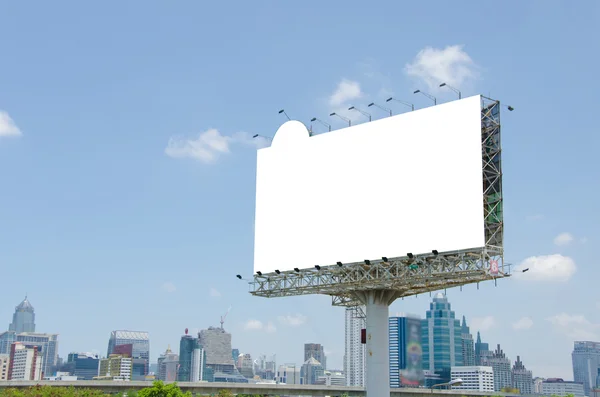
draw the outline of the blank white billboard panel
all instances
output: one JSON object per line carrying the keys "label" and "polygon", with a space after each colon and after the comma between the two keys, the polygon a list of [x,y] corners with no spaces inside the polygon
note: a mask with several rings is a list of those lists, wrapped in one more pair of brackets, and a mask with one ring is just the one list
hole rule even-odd
{"label": "blank white billboard panel", "polygon": [[254,271],[268,272],[332,265],[339,261],[346,263],[403,256],[409,252],[416,254],[484,247],[484,229],[480,97],[476,96],[311,137],[305,126],[297,121],[285,122],[276,133],[271,146],[258,151],[257,168]]}

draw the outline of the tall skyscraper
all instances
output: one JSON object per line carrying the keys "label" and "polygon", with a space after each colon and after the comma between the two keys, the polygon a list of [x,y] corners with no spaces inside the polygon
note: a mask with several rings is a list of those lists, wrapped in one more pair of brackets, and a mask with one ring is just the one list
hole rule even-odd
{"label": "tall skyscraper", "polygon": [[142,358],[149,359],[149,336],[148,332],[142,331],[115,330],[111,332],[108,345],[107,356],[108,356],[114,352],[116,346],[132,344],[132,358]]}
{"label": "tall skyscraper", "polygon": [[423,369],[434,372],[440,376],[440,382],[446,382],[450,381],[451,371],[451,366],[463,366],[462,343],[461,335],[462,331],[461,325],[459,320],[455,318],[455,312],[451,310],[451,306],[444,294],[438,293],[433,299],[429,309],[426,313],[426,318],[422,320]]}
{"label": "tall skyscraper", "polygon": [[180,342],[179,361],[179,370],[177,376],[177,381],[187,382],[212,381],[212,370],[207,369],[207,353],[206,351],[200,342],[200,339],[187,334],[188,330],[186,328],[185,333],[181,338]]}
{"label": "tall skyscraper", "polygon": [[483,343],[481,339],[480,333],[478,330],[477,335],[477,339],[475,345],[475,365],[480,366],[482,362],[482,357],[492,356],[492,352],[489,349],[489,344],[487,343]]}
{"label": "tall skyscraper", "polygon": [[206,365],[214,371],[216,378],[217,373],[232,374],[238,374],[232,355],[232,349],[231,334],[227,332],[221,327],[210,327],[207,329],[201,330],[199,334],[199,342],[203,347],[206,352]]}
{"label": "tall skyscraper", "polygon": [[14,331],[15,333],[30,332],[35,332],[35,315],[33,306],[31,305],[26,296],[24,300],[17,306],[15,308],[15,312],[13,315],[13,320],[9,327],[9,331]]}
{"label": "tall skyscraper", "polygon": [[306,343],[304,346],[304,359],[305,361],[312,357],[318,361],[325,370],[326,368],[326,357],[324,352],[324,348],[321,344],[311,343]]}
{"label": "tall skyscraper", "polygon": [[512,387],[512,376],[511,361],[506,356],[498,343],[496,351],[494,351],[492,355],[482,357],[482,365],[492,367],[494,374],[494,390],[498,392],[507,387]]}
{"label": "tall skyscraper", "polygon": [[526,369],[524,365],[521,361],[519,356],[517,356],[517,359],[513,366],[512,371],[512,375],[513,387],[518,389],[520,393],[526,395],[530,395],[534,393],[532,371]]}
{"label": "tall skyscraper", "polygon": [[466,322],[465,316],[462,317],[461,332],[462,343],[463,365],[466,366],[475,366],[475,354],[473,337],[468,326]]}
{"label": "tall skyscraper", "polygon": [[366,345],[361,343],[361,330],[366,328],[365,320],[360,313],[364,313],[366,309],[364,306],[359,309],[355,308],[346,308],[345,315],[345,348],[343,368],[347,386],[357,386],[364,387],[365,375],[365,353]]}
{"label": "tall skyscraper", "polygon": [[412,387],[416,388],[423,385],[424,381],[424,377],[422,359],[422,346],[421,342],[422,332],[422,325],[420,317],[389,317],[389,349],[390,361],[389,368],[391,388],[406,387]]}
{"label": "tall skyscraper", "polygon": [[575,341],[572,356],[573,371],[574,381],[583,384],[585,395],[590,397],[590,390],[595,387],[597,373],[600,366],[600,342],[584,341]]}

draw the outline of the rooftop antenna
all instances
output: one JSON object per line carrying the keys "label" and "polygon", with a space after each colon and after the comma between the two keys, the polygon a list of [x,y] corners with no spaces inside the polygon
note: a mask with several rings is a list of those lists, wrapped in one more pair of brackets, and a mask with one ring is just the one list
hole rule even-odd
{"label": "rooftop antenna", "polygon": [[224,328],[224,323],[227,316],[231,309],[231,306],[230,306],[225,314],[226,315],[221,316],[220,323],[222,331]]}

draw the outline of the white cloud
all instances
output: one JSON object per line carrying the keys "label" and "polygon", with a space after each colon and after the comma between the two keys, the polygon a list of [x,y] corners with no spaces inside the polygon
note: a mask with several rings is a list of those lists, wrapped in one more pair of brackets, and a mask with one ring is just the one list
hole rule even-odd
{"label": "white cloud", "polygon": [[334,108],[337,108],[347,104],[349,101],[360,98],[363,94],[361,90],[360,83],[346,79],[342,79],[333,94],[329,98],[329,105]]}
{"label": "white cloud", "polygon": [[171,137],[165,150],[166,155],[175,158],[191,158],[206,163],[212,163],[216,161],[220,155],[230,153],[229,145],[231,138],[223,135],[216,129],[210,129],[202,133],[195,139],[187,139],[180,137]]}
{"label": "white cloud", "polygon": [[214,298],[218,298],[221,297],[221,293],[216,289],[212,287],[211,287],[209,291],[209,295]]}
{"label": "white cloud", "polygon": [[162,290],[169,293],[175,292],[177,289],[173,282],[165,282],[161,287]]}
{"label": "white cloud", "polygon": [[417,78],[427,84],[429,90],[438,91],[440,83],[444,82],[459,89],[467,82],[477,77],[477,67],[469,55],[463,49],[463,45],[452,45],[442,49],[427,47],[423,49],[418,53],[413,61],[405,66],[405,71],[408,76]]}
{"label": "white cloud", "polygon": [[293,315],[279,316],[279,319],[280,323],[290,326],[295,327],[305,324],[307,320],[307,317],[301,314],[295,314],[297,315]]}
{"label": "white cloud", "polygon": [[[519,264],[515,269],[513,273],[514,277],[518,279],[536,281],[565,282],[569,280],[576,271],[576,265],[573,259],[559,254],[553,254],[555,255],[537,256],[529,257]],[[524,273],[521,272],[526,269],[530,269]]]}
{"label": "white cloud", "polygon": [[495,324],[495,318],[492,316],[486,316],[482,317],[476,317],[471,319],[470,322],[471,327],[476,330],[481,331],[485,331],[491,329]]}
{"label": "white cloud", "polygon": [[14,137],[22,135],[22,133],[13,120],[6,111],[0,110],[0,137]]}
{"label": "white cloud", "polygon": [[248,330],[263,331],[267,333],[272,333],[276,331],[276,329],[274,325],[270,322],[264,323],[258,320],[253,319],[249,319],[244,325],[244,329]]}
{"label": "white cloud", "polygon": [[574,239],[574,237],[569,233],[565,232],[560,234],[554,238],[554,244],[558,246],[564,246],[570,244]]}
{"label": "white cloud", "polygon": [[533,320],[529,317],[523,317],[516,322],[512,324],[512,328],[515,330],[525,330],[530,329],[533,325]]}
{"label": "white cloud", "polygon": [[546,320],[550,322],[555,328],[558,331],[573,339],[586,340],[597,340],[600,336],[600,325],[591,323],[584,315],[571,315],[564,312],[548,318]]}
{"label": "white cloud", "polygon": [[190,158],[207,164],[216,162],[221,155],[230,154],[230,145],[239,143],[245,145],[260,148],[270,145],[270,140],[262,136],[258,136],[242,131],[234,133],[232,136],[222,135],[219,130],[213,128],[201,133],[195,138],[186,138],[179,136],[171,137],[164,152],[169,156],[175,158]]}

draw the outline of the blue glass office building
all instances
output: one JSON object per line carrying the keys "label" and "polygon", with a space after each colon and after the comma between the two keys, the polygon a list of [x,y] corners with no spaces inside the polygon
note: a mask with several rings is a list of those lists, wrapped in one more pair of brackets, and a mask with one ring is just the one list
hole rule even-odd
{"label": "blue glass office building", "polygon": [[409,387],[418,387],[423,385],[424,378],[422,362],[422,345],[421,341],[422,331],[421,319],[414,317],[389,317],[389,324],[390,384],[390,388]]}
{"label": "blue glass office building", "polygon": [[448,382],[450,379],[450,371],[452,366],[463,366],[462,341],[462,329],[460,321],[455,318],[455,312],[451,310],[451,306],[444,294],[438,293],[430,304],[430,309],[426,313],[426,317],[422,322],[423,369],[435,372],[440,375],[440,382]]}

